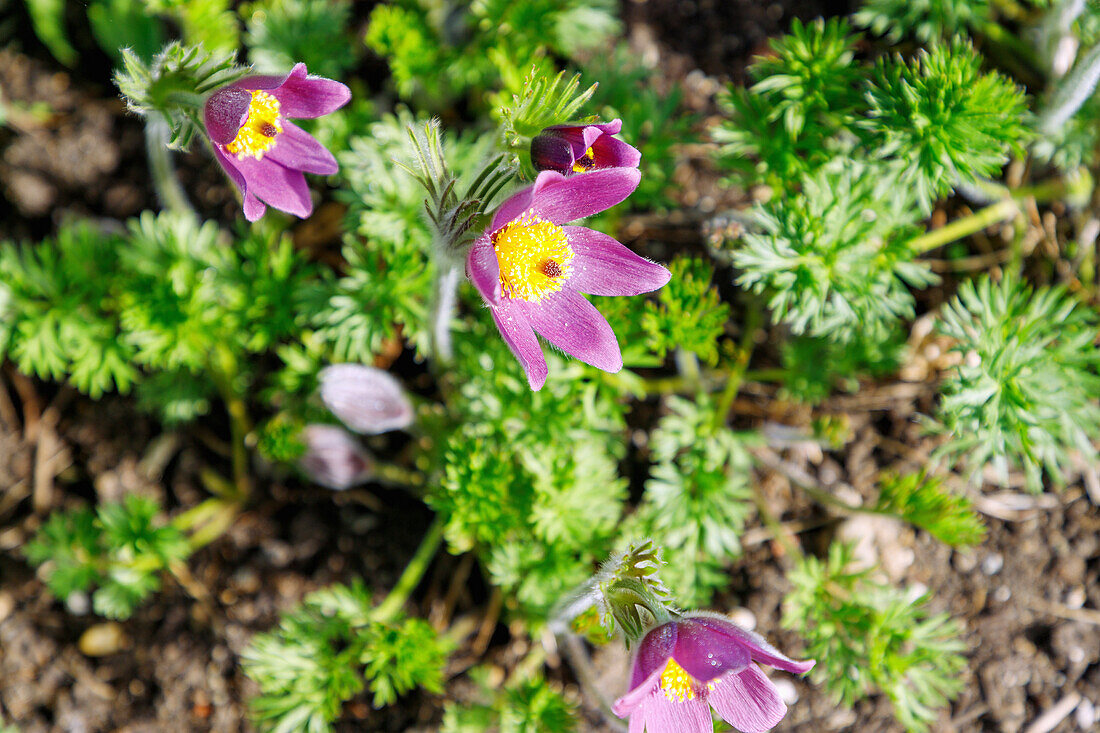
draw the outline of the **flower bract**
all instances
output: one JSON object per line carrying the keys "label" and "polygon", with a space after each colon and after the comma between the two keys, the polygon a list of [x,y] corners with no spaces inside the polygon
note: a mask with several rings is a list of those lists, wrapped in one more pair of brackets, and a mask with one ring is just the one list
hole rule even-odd
{"label": "flower bract", "polygon": [[571,221],[597,213],[623,201],[637,186],[641,176],[636,168],[610,168],[567,178],[554,170],[541,172],[533,185],[508,198],[497,210],[488,229],[474,241],[467,259],[467,274],[489,306],[500,333],[525,370],[531,389],[540,390],[547,376],[547,365],[535,333],[570,355],[606,371],[615,373],[623,367],[620,348],[610,325],[581,293],[610,296],[634,295],[658,289],[667,283],[671,275],[665,267],[640,257],[612,237],[584,227],[565,225]]}
{"label": "flower bract", "polygon": [[640,152],[632,146],[614,137],[621,129],[621,120],[616,119],[607,123],[584,125],[556,125],[545,128],[532,139],[530,151],[532,163],[537,171],[552,170],[567,176],[592,170],[620,167],[637,168],[641,158]]}
{"label": "flower bract", "polygon": [[286,76],[253,76],[244,78],[213,93],[204,104],[204,123],[217,159],[229,177],[242,193],[244,214],[249,221],[256,221],[264,214],[268,205],[303,218],[312,213],[312,203],[303,173],[330,175],[338,170],[337,162],[331,153],[309,134],[291,122],[289,118],[315,118],[331,113],[350,101],[350,90],[343,84],[333,80],[307,75],[305,64],[299,63]]}
{"label": "flower bract", "polygon": [[629,718],[629,733],[711,733],[713,725],[709,710],[712,706],[722,719],[743,733],[760,733],[774,727],[786,714],[786,707],[774,686],[755,663],[759,662],[793,673],[805,673],[815,665],[814,661],[796,661],[782,654],[761,637],[734,624],[722,616],[696,613],[661,625],[649,631],[638,646],[632,669],[630,690],[612,706],[616,715]]}

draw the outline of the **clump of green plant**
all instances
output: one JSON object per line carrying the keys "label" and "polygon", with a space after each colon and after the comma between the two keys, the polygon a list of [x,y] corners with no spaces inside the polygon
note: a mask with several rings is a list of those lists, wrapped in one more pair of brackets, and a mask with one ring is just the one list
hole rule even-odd
{"label": "clump of green plant", "polygon": [[42,566],[47,585],[55,597],[65,601],[74,592],[92,592],[92,605],[96,613],[114,619],[128,619],[140,604],[161,587],[161,576],[175,564],[185,562],[191,553],[192,546],[182,531],[165,519],[157,501],[138,495],[129,495],[121,502],[100,504],[94,512],[88,509],[54,513],[24,548],[24,554],[31,563]]}
{"label": "clump of green plant", "polygon": [[927,608],[930,597],[926,594],[915,600],[902,591],[875,581],[868,570],[849,570],[853,560],[852,547],[838,542],[831,544],[827,560],[808,557],[801,560],[789,576],[792,587],[783,602],[783,626],[795,630],[807,643],[806,653],[819,662],[812,674],[814,681],[825,686],[841,704],[849,707],[862,697],[879,690],[892,700],[896,717],[908,731],[926,731],[938,719],[938,710],[956,696],[964,683],[957,676],[966,667],[961,627],[946,614],[934,614]]}
{"label": "clump of green plant", "polygon": [[923,473],[911,474],[885,473],[879,477],[879,494],[871,511],[893,515],[927,531],[942,542],[952,546],[967,546],[979,544],[985,537],[986,532],[985,525],[966,497],[954,494],[944,487],[942,479]]}
{"label": "clump of green plant", "polygon": [[486,701],[471,705],[445,704],[442,731],[446,733],[474,733],[490,730],[506,733],[523,733],[529,731],[558,731],[570,733],[577,728],[576,705],[550,686],[546,680],[540,678],[518,681],[501,689],[490,683],[487,669],[477,668],[469,674],[479,686],[479,692]]}
{"label": "clump of green plant", "polygon": [[999,283],[986,276],[962,284],[955,298],[942,310],[938,330],[955,340],[953,348],[961,362],[949,372],[942,387],[943,398],[937,416],[940,429],[951,437],[940,453],[953,461],[962,460],[974,476],[989,464],[1004,481],[1009,469],[1023,469],[1027,490],[1040,491],[1044,472],[1059,485],[1074,471],[1075,455],[1089,465],[1098,459],[1093,442],[1100,434],[1100,387],[1097,316],[1061,288],[1032,288],[1015,276],[1005,276]]}
{"label": "clump of green plant", "polygon": [[361,582],[349,586],[335,585],[308,595],[299,607],[283,615],[277,630],[255,636],[242,656],[243,671],[260,686],[260,695],[251,701],[254,719],[264,731],[307,731],[320,733],[333,730],[332,724],[340,718],[343,704],[367,690],[375,707],[391,704],[401,695],[417,687],[436,693],[442,692],[443,670],[453,644],[440,637],[426,621],[381,611]]}

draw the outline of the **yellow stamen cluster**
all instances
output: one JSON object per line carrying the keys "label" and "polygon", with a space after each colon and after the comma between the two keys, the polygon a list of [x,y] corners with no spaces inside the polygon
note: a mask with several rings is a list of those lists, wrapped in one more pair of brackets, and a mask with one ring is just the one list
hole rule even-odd
{"label": "yellow stamen cluster", "polygon": [[532,302],[538,302],[548,293],[559,291],[572,272],[573,251],[562,227],[530,214],[526,214],[509,223],[492,235],[492,240],[499,265],[499,273],[502,295],[509,298],[517,298]]}
{"label": "yellow stamen cluster", "polygon": [[246,156],[262,160],[263,154],[275,145],[277,135],[282,132],[283,127],[280,115],[280,102],[272,95],[261,90],[253,90],[245,122],[241,126],[235,138],[225,146],[225,150],[243,160]]}
{"label": "yellow stamen cluster", "polygon": [[575,173],[581,173],[590,169],[594,163],[594,151],[592,147],[589,147],[583,156],[574,162],[572,168]]}
{"label": "yellow stamen cluster", "polygon": [[669,701],[682,703],[686,700],[694,700],[696,695],[696,688],[697,684],[690,674],[671,657],[667,663],[664,671],[660,677],[660,687]]}

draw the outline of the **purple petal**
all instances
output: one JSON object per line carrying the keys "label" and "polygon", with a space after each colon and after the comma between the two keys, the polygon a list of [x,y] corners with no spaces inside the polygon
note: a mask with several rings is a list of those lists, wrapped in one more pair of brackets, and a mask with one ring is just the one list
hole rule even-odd
{"label": "purple petal", "polygon": [[575,255],[572,274],[566,282],[567,287],[588,294],[611,296],[629,296],[660,289],[670,280],[670,272],[664,267],[639,256],[610,236],[584,227],[566,225],[565,231]]}
{"label": "purple petal", "polygon": [[387,372],[370,366],[355,364],[337,364],[321,370],[319,377],[321,398],[327,408],[348,427],[357,432],[365,434],[378,434],[407,427],[413,421],[413,409],[400,383]]}
{"label": "purple petal", "polygon": [[[301,171],[289,169],[269,158],[258,159],[247,157],[235,160],[234,164],[244,177],[246,199],[249,194],[257,197],[270,206],[303,218],[308,217],[312,211],[312,202],[304,176]],[[248,212],[246,200],[246,217]]]}
{"label": "purple petal", "polygon": [[525,314],[528,321],[539,334],[566,353],[602,370],[613,373],[620,371],[622,367],[621,352],[613,331],[602,315],[581,294],[568,290],[547,294],[541,301],[534,303],[521,300],[513,300],[514,307]]}
{"label": "purple petal", "polygon": [[787,709],[774,686],[755,664],[741,672],[721,678],[710,691],[709,700],[722,719],[744,733],[762,733],[774,727],[784,716]]}
{"label": "purple petal", "polygon": [[549,134],[539,134],[532,139],[530,147],[530,155],[534,167],[539,170],[552,170],[565,174],[570,172],[576,156],[573,145],[567,140],[560,136]]}
{"label": "purple petal", "polygon": [[315,174],[330,175],[338,172],[338,164],[333,155],[320,143],[309,134],[289,121],[283,121],[283,131],[277,135],[274,146],[267,152],[266,156],[288,168]]}
{"label": "purple petal", "polygon": [[[662,665],[645,677],[640,679],[637,684],[633,684],[630,690],[612,704],[612,711],[621,718],[629,715],[633,716],[639,710],[650,695],[657,694],[664,695],[660,692],[659,685],[660,677],[664,670],[664,662]],[[636,673],[639,667],[635,665],[634,670]]]}
{"label": "purple petal", "polygon": [[217,143],[213,145],[215,157],[230,179],[242,193],[243,203],[243,209],[247,220],[253,222],[261,218],[266,211],[266,206],[248,190],[244,176],[237,166],[239,162],[236,157],[225,154]]}
{"label": "purple petal", "polygon": [[207,100],[204,106],[204,121],[207,133],[215,143],[228,144],[235,138],[241,126],[247,117],[251,96],[248,90],[230,86],[213,93]]}
{"label": "purple petal", "polygon": [[702,683],[708,682],[726,673],[736,673],[745,669],[750,663],[750,655],[748,649],[726,636],[715,632],[704,625],[695,623],[689,619],[677,623],[678,633],[673,658],[695,679]]}
{"label": "purple petal", "polygon": [[[602,211],[621,202],[635,190],[640,180],[640,172],[633,168],[608,168],[566,178],[552,182],[548,179],[547,184],[540,189],[536,186],[530,207],[533,213],[556,224],[561,225]],[[548,174],[560,175],[552,171],[546,171],[540,174],[540,179]]]}
{"label": "purple petal", "polygon": [[797,661],[786,656],[771,645],[759,634],[743,629],[724,617],[714,614],[694,613],[686,619],[703,626],[718,634],[728,637],[731,642],[739,644],[747,648],[753,661],[760,662],[782,670],[797,674],[808,672],[815,664],[815,660]]}
{"label": "purple petal", "polygon": [[586,153],[589,147],[593,146],[597,139],[603,135],[603,131],[595,125],[585,126],[581,131],[581,143],[583,146],[580,151],[581,157]]}
{"label": "purple petal", "polygon": [[623,141],[604,134],[593,143],[593,158],[595,165],[601,168],[610,167],[620,167],[637,168],[640,163],[641,157],[640,151]]}
{"label": "purple petal", "polygon": [[532,390],[539,391],[547,378],[548,370],[543,353],[530,323],[521,309],[514,306],[516,302],[503,297],[498,304],[490,308],[494,321],[505,342],[517,358],[525,372]]}
{"label": "purple petal", "polygon": [[663,672],[668,661],[672,656],[675,648],[678,631],[677,624],[670,622],[653,629],[648,632],[639,645],[633,664],[631,679],[631,685],[632,689],[638,686],[641,682],[655,673]]}
{"label": "purple petal", "polygon": [[467,275],[485,300],[492,305],[497,304],[500,299],[499,263],[495,249],[489,236],[483,235],[477,238],[471,247],[467,257]]}
{"label": "purple petal", "polygon": [[694,699],[686,699],[682,701],[671,701],[661,693],[653,694],[643,702],[640,712],[644,714],[645,727],[648,733],[713,733],[713,721],[705,697],[698,693]]}
{"label": "purple petal", "polygon": [[498,208],[493,217],[489,231],[494,232],[520,216],[530,208],[535,195],[540,192],[547,186],[565,179],[558,171],[542,171],[538,175],[534,184],[521,190],[509,198]]}
{"label": "purple petal", "polygon": [[335,490],[344,490],[364,481],[372,474],[373,462],[355,439],[343,429],[333,425],[313,424],[305,427],[299,436],[306,447],[306,451],[299,460],[299,467],[314,482]]}
{"label": "purple petal", "polygon": [[321,77],[307,75],[305,63],[297,63],[286,76],[255,76],[244,78],[233,85],[245,89],[258,89],[267,90],[280,101],[280,114],[291,118],[315,118],[328,114],[345,105],[350,99],[350,91],[347,86],[339,82]]}

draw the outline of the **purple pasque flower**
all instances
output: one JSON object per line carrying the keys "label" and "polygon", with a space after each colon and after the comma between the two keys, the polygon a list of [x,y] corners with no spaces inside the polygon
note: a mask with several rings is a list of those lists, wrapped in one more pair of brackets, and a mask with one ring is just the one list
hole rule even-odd
{"label": "purple pasque flower", "polygon": [[642,157],[638,149],[612,136],[620,132],[622,124],[619,118],[606,123],[583,125],[556,125],[545,128],[532,139],[530,150],[532,162],[537,171],[553,170],[567,176],[592,170],[618,167],[637,168]]}
{"label": "purple pasque flower", "polygon": [[613,710],[620,717],[629,716],[629,733],[709,733],[714,729],[709,709],[713,707],[722,719],[743,733],[761,733],[774,727],[786,714],[786,707],[774,686],[754,662],[759,662],[799,675],[814,667],[815,661],[796,661],[785,656],[757,634],[743,629],[720,615],[697,612],[651,629],[640,643],[634,658],[629,692],[614,703]]}
{"label": "purple pasque flower", "polygon": [[266,212],[266,204],[303,218],[312,214],[312,203],[303,172],[326,175],[337,173],[338,165],[332,154],[309,134],[291,122],[287,118],[315,118],[331,113],[350,101],[350,90],[344,84],[329,79],[307,75],[305,64],[298,62],[286,76],[253,76],[244,78],[213,93],[205,103],[204,120],[207,133],[213,145],[215,156],[229,177],[242,193],[244,214],[249,221],[256,221]]}
{"label": "purple pasque flower", "polygon": [[555,171],[540,172],[534,184],[510,197],[498,208],[488,229],[474,241],[467,258],[467,274],[487,303],[501,335],[523,367],[532,390],[540,390],[547,376],[547,366],[535,332],[568,354],[610,373],[622,369],[621,349],[609,324],[581,293],[600,295],[634,295],[658,289],[667,283],[671,275],[665,267],[642,258],[608,235],[583,227],[564,224],[602,211],[624,200],[639,185],[639,170],[631,168],[610,168],[568,178]]}

